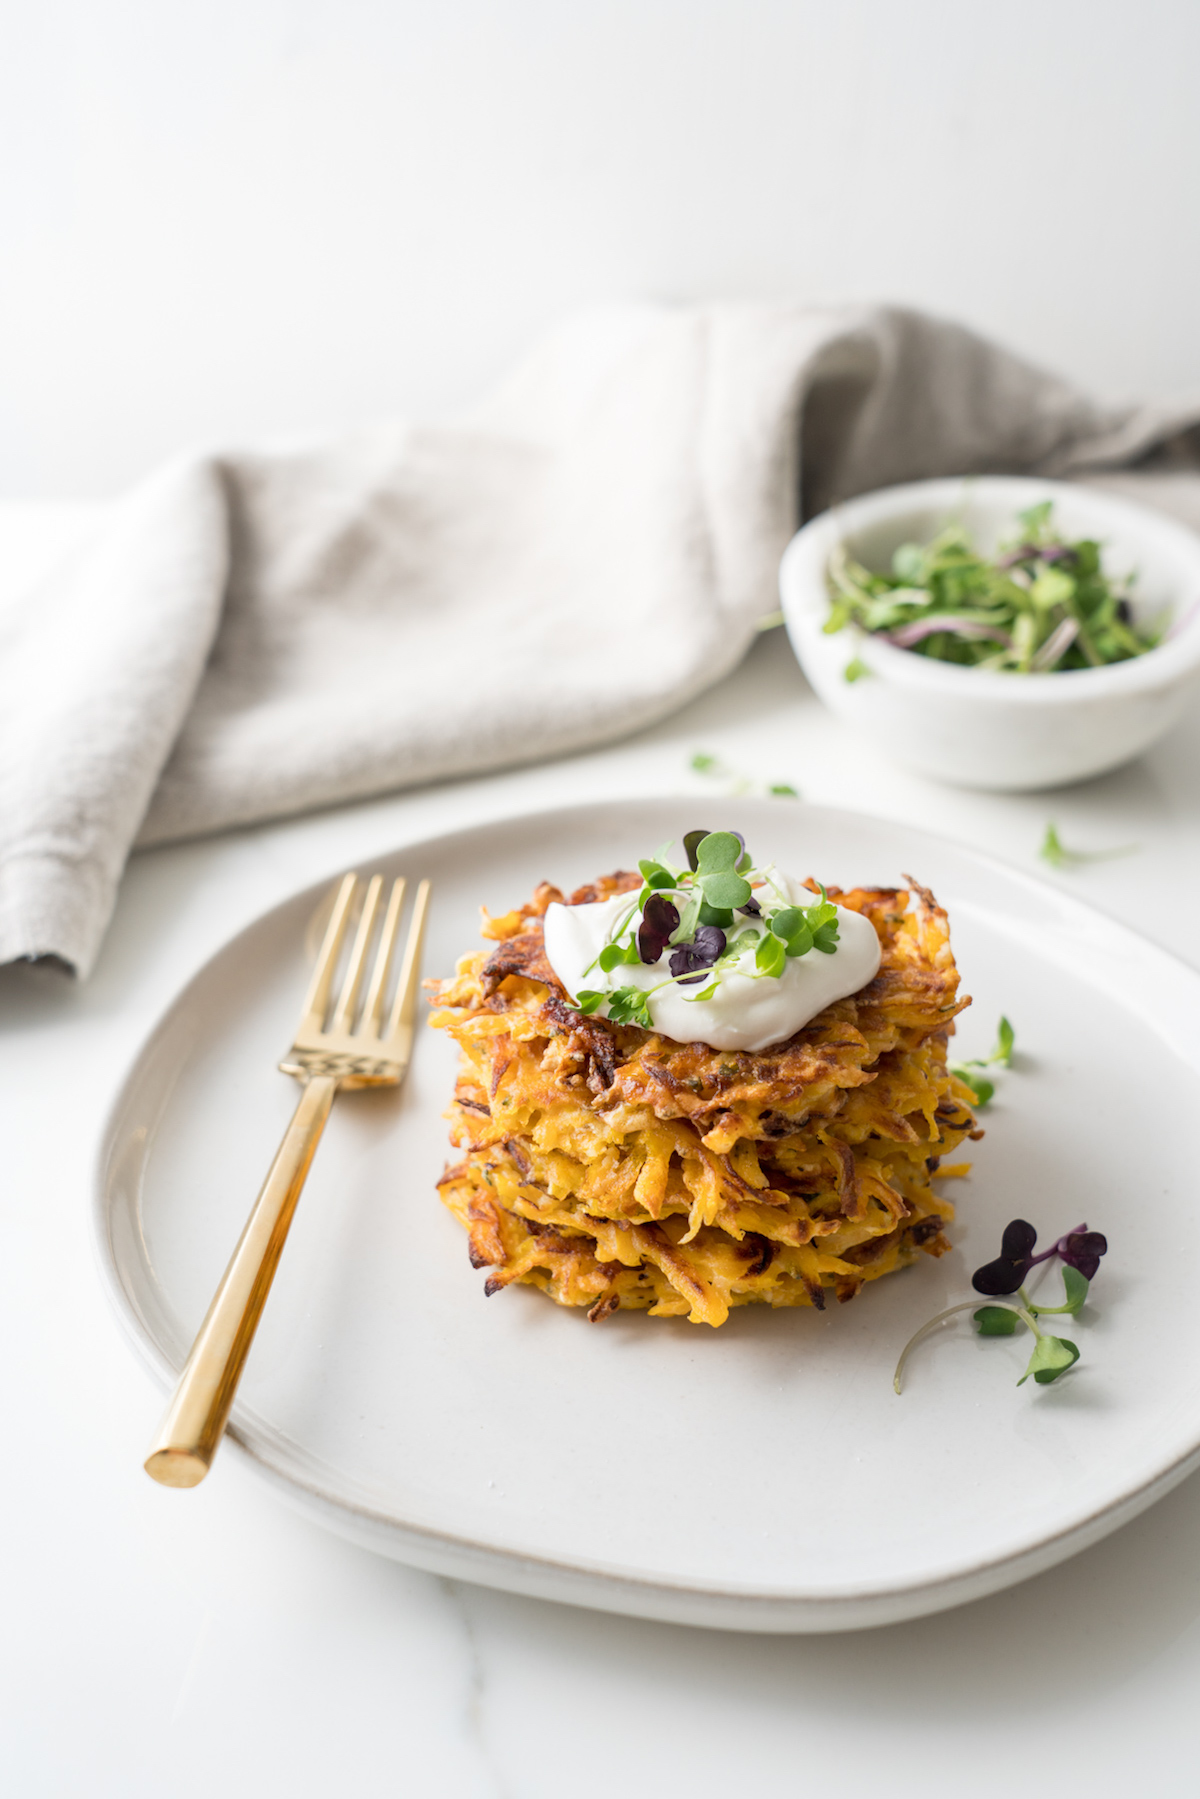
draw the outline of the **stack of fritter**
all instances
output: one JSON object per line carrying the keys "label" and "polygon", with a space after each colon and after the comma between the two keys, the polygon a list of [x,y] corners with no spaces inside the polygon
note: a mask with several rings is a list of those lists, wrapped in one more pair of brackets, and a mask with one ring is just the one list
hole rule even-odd
{"label": "stack of fritter", "polygon": [[450,1136],[464,1155],[441,1178],[440,1196],[468,1230],[472,1265],[491,1268],[487,1294],[515,1282],[535,1283],[560,1304],[585,1307],[594,1322],[623,1307],[720,1326],[734,1304],[823,1305],[829,1292],[842,1301],[921,1253],[941,1255],[953,1208],[931,1190],[940,1160],[976,1130],[970,1090],[947,1071],[946,1050],[955,1015],[963,1009],[945,914],[926,890],[828,889],[830,899],[871,919],[883,950],[879,973],[863,990],[826,1008],[790,1039],[759,1053],[722,1051],[578,1013],[545,959],[541,920],[550,902],[586,904],[641,885],[639,875],[621,872],[564,897],[543,883],[530,905],[484,924],[496,949],[464,956],[453,979],[437,984],[433,1023],[451,1033],[463,1050]]}

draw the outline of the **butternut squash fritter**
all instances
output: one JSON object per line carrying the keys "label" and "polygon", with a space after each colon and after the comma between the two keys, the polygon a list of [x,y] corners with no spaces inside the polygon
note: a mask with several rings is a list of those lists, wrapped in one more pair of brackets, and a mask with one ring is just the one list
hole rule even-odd
{"label": "butternut squash fritter", "polygon": [[626,1308],[720,1326],[736,1304],[825,1306],[827,1294],[847,1302],[863,1285],[924,1255],[942,1255],[954,1207],[933,1192],[932,1179],[967,1171],[938,1165],[968,1137],[978,1138],[971,1091],[946,1069],[947,1040],[969,999],[960,997],[945,913],[924,888],[828,890],[831,899],[868,917],[880,938],[882,960],[878,975],[859,992],[826,1008],[787,1041],[759,1053],[724,1051],[578,1013],[544,957],[542,920],[549,903],[583,904],[640,886],[639,875],[618,870],[569,896],[543,882],[529,904],[483,925],[495,948],[463,956],[452,979],[434,983],[432,1024],[449,1032],[461,1048],[461,1069],[448,1119],[459,1157],[438,1183],[442,1200],[467,1229],[472,1266],[489,1268],[488,1295],[515,1282],[537,1285],[561,1305],[584,1307],[593,1322]]}

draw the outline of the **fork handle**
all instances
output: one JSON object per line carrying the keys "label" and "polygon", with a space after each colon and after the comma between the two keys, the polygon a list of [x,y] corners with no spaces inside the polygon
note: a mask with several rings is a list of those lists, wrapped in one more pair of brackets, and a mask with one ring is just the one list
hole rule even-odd
{"label": "fork handle", "polygon": [[222,1437],[247,1355],[267,1300],[295,1209],[337,1090],[337,1079],[321,1074],[308,1082],[190,1353],[156,1439],[144,1465],[148,1475],[168,1487],[193,1487],[203,1480]]}

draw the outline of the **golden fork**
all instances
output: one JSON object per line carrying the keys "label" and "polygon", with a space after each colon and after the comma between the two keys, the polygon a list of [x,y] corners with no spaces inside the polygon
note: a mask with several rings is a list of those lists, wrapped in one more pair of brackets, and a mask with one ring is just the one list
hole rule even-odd
{"label": "golden fork", "polygon": [[333,981],[358,887],[358,875],[350,873],[340,883],[292,1047],[278,1066],[301,1082],[304,1091],[193,1346],[144,1468],[156,1481],[171,1487],[193,1487],[204,1479],[220,1441],[302,1189],[338,1089],[397,1086],[406,1074],[412,1051],[420,956],[431,884],[419,883],[393,1004],[384,1028],[386,990],[406,886],[403,877],[392,884],[360,1021],[355,1029],[354,1018],[383,890],[383,877],[375,873],[369,880],[339,997],[326,1026]]}

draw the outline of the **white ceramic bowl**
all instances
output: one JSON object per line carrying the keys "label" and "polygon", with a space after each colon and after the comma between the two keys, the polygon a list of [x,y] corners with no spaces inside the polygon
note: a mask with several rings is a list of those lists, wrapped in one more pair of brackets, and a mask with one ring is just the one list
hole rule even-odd
{"label": "white ceramic bowl", "polygon": [[[917,482],[881,490],[836,507],[809,522],[790,543],[779,571],[782,604],[791,643],[809,681],[825,704],[903,764],[957,785],[998,790],[1033,790],[1075,781],[1120,766],[1146,749],[1174,724],[1200,683],[1200,536],[1155,512],[1086,487],[1033,478],[977,476]],[[901,542],[930,540],[953,517],[961,519],[985,553],[1016,534],[1016,514],[1044,499],[1053,499],[1055,524],[1067,538],[1095,537],[1104,545],[1104,567],[1113,576],[1136,571],[1133,611],[1143,621],[1171,615],[1169,638],[1145,656],[1107,667],[1027,676],[966,668],[921,657],[853,627],[828,635],[822,628],[831,608],[826,573],[831,553],[840,540],[864,566],[883,573]],[[852,683],[845,680],[845,669],[856,656],[870,672]]]}

